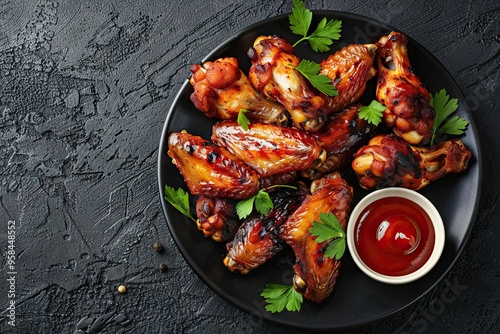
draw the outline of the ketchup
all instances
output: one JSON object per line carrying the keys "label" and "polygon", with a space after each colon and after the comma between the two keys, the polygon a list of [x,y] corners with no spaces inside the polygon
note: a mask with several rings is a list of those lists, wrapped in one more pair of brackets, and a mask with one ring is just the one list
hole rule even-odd
{"label": "ketchup", "polygon": [[354,241],[359,255],[363,262],[373,270],[381,274],[391,276],[400,276],[412,273],[424,265],[430,257],[434,247],[435,232],[431,220],[426,212],[417,204],[407,199],[398,197],[386,197],[373,202],[362,211],[357,220],[354,231],[355,235]]}

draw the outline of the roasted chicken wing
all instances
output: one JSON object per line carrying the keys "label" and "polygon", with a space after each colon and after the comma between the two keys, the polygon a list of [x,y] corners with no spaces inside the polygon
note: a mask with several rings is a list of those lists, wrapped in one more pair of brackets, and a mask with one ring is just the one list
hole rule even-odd
{"label": "roasted chicken wing", "polygon": [[323,106],[324,102],[323,98],[312,91],[308,85],[308,81],[293,67],[298,67],[300,60],[293,53],[293,47],[283,39],[275,36],[260,36],[255,40],[254,45],[247,53],[252,63],[249,73],[249,78],[254,87],[265,96],[270,98],[280,103],[287,109],[291,116],[294,126],[300,129],[312,132],[319,130],[322,127],[326,117],[319,109]]}
{"label": "roasted chicken wing", "polygon": [[210,237],[215,241],[220,242],[226,242],[232,240],[237,230],[241,223],[236,213],[236,205],[235,201],[225,198],[217,198],[201,196],[197,200],[196,204],[197,224],[198,228],[203,232],[205,236]]}
{"label": "roasted chicken wing", "polygon": [[235,156],[224,148],[218,146],[213,143],[202,138],[183,131],[181,132],[174,132],[169,135],[168,142],[168,154],[172,159],[173,164],[178,168],[192,194],[213,197],[224,197],[236,199],[241,199],[249,197],[258,191],[259,183],[258,174]]}
{"label": "roasted chicken wing", "polygon": [[319,163],[323,150],[318,144],[313,136],[303,131],[293,128],[261,123],[251,123],[247,131],[235,121],[223,121],[213,125],[212,141],[225,148],[259,173],[259,175],[265,177],[309,168],[315,162]]}
{"label": "roasted chicken wing", "polygon": [[321,69],[320,74],[328,76],[337,90],[337,96],[331,97],[327,96],[323,96],[325,103],[321,109],[325,113],[330,114],[341,110],[358,101],[364,93],[366,86],[366,82],[372,78],[377,73],[373,65],[375,56],[375,52],[377,48],[375,44],[352,44],[343,48],[320,63]]}
{"label": "roasted chicken wing", "polygon": [[295,211],[307,194],[308,192],[305,186],[299,186],[296,190],[292,189],[281,189],[270,194],[271,199],[274,204],[274,208],[265,216],[261,215],[245,220],[237,231],[233,240],[227,244],[228,253],[223,263],[232,271],[246,274],[251,270],[256,268],[271,258],[282,249],[282,242],[278,237],[278,233],[277,229],[281,226],[291,213]]}
{"label": "roasted chicken wing", "polygon": [[261,177],[260,180],[260,187],[261,189],[265,189],[271,187],[275,185],[281,185],[293,183],[297,179],[299,175],[299,171],[292,171],[288,172],[272,175],[265,177]]}
{"label": "roasted chicken wing", "polygon": [[361,186],[368,189],[395,186],[417,190],[450,173],[458,173],[465,170],[472,155],[460,140],[456,139],[442,142],[429,148],[423,148],[410,145],[401,139],[393,135],[378,135],[370,140],[368,144],[355,153],[352,168],[356,173]]}
{"label": "roasted chicken wing", "polygon": [[250,119],[265,123],[286,124],[288,120],[286,114],[285,108],[278,103],[265,98],[257,92],[251,84],[247,76],[240,70],[237,58],[227,57],[218,59],[213,62],[208,61],[202,64],[193,64],[190,69],[192,73],[190,80],[194,90],[190,97],[196,108],[212,118],[229,119],[236,119],[240,110],[243,109],[247,110],[246,116]]}
{"label": "roasted chicken wing", "polygon": [[312,135],[316,138],[327,154],[326,160],[319,164],[314,165],[310,168],[301,172],[301,175],[310,179],[317,179],[334,171],[340,170],[351,163],[353,153],[360,148],[363,143],[368,140],[368,136],[372,134],[375,127],[362,119],[358,118],[358,114],[361,104],[355,104],[343,110],[330,116],[325,126],[319,131]]}
{"label": "roasted chicken wing", "polygon": [[435,117],[435,111],[430,105],[430,95],[411,66],[407,51],[407,36],[397,32],[391,32],[388,36],[384,36],[379,40],[377,54],[378,77],[376,95],[379,102],[385,105],[386,109],[383,113],[383,118],[386,125],[393,128],[393,132],[410,144],[428,144],[431,138],[433,122]]}
{"label": "roasted chicken wing", "polygon": [[325,177],[314,181],[311,186],[311,194],[307,196],[300,206],[279,229],[279,236],[290,245],[296,255],[296,262],[294,266],[295,274],[293,281],[295,290],[303,295],[307,299],[319,303],[329,296],[332,291],[339,273],[340,261],[324,256],[324,251],[329,240],[321,243],[315,242],[315,237],[310,234],[309,229],[314,221],[320,221],[319,213],[332,213],[336,216],[345,231],[352,201],[352,189],[337,171]]}

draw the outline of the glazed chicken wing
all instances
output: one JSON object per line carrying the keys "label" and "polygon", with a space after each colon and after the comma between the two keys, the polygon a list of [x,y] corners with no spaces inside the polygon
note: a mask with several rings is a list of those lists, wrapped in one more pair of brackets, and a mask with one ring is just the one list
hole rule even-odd
{"label": "glazed chicken wing", "polygon": [[190,80],[194,90],[190,97],[196,108],[204,113],[209,117],[224,119],[236,119],[240,110],[243,109],[250,111],[245,114],[250,119],[265,123],[286,124],[288,120],[285,114],[285,108],[278,103],[265,98],[257,92],[251,84],[247,76],[240,70],[237,58],[227,57],[218,59],[213,62],[208,61],[201,65],[197,64],[192,65],[190,69],[192,73]]}
{"label": "glazed chicken wing", "polygon": [[307,81],[294,67],[298,66],[300,61],[296,56],[292,54],[293,50],[292,46],[282,38],[271,36],[260,36],[255,40],[254,45],[247,53],[252,63],[249,73],[249,78],[254,87],[264,95],[282,104],[288,111],[292,117],[293,125],[297,128],[312,132],[319,130],[327,116],[318,110],[323,106],[324,100],[310,89]]}
{"label": "glazed chicken wing", "polygon": [[258,191],[259,181],[257,173],[228,151],[198,136],[192,135],[184,131],[180,132],[174,132],[169,135],[168,142],[168,154],[172,159],[173,164],[178,168],[192,194],[213,197],[224,197],[236,199],[241,199],[249,197]]}
{"label": "glazed chicken wing", "polygon": [[458,173],[465,170],[472,155],[460,140],[456,139],[442,142],[429,148],[414,147],[394,135],[378,135],[370,140],[368,144],[355,153],[352,167],[356,173],[361,186],[368,189],[395,186],[418,190],[449,173]]}
{"label": "glazed chicken wing", "polygon": [[330,116],[326,124],[320,131],[313,134],[326,152],[327,156],[325,161],[301,172],[301,175],[310,179],[317,179],[334,171],[339,170],[352,162],[352,156],[355,151],[358,150],[363,143],[374,130],[374,126],[362,119],[358,118],[358,114],[361,104],[355,104],[343,110]]}
{"label": "glazed chicken wing", "polygon": [[277,230],[289,216],[300,204],[307,194],[307,190],[304,186],[300,186],[296,189],[281,189],[270,194],[271,199],[274,204],[274,208],[265,216],[261,215],[245,220],[237,232],[233,240],[227,244],[228,253],[223,263],[232,271],[246,274],[251,270],[256,268],[271,258],[282,249],[282,241],[278,238],[278,234]]}
{"label": "glazed chicken wing", "polygon": [[223,121],[213,125],[212,141],[225,148],[259,173],[259,175],[265,177],[277,174],[306,169],[319,160],[320,156],[323,151],[312,135],[294,128],[285,127],[261,123],[251,123],[246,131],[236,121]]}
{"label": "glazed chicken wing", "polygon": [[435,111],[430,105],[430,96],[411,66],[407,52],[407,37],[399,32],[392,32],[379,40],[377,55],[378,77],[376,95],[379,102],[385,105],[386,109],[383,113],[383,118],[386,125],[393,128],[393,132],[407,142],[414,145],[421,143],[428,144],[431,138],[433,122],[435,117]]}
{"label": "glazed chicken wing", "polygon": [[237,230],[241,223],[238,218],[236,212],[236,205],[235,201],[225,198],[219,198],[200,196],[197,200],[196,204],[197,224],[198,228],[203,232],[205,236],[210,237],[215,241],[220,242],[226,242],[232,240]]}
{"label": "glazed chicken wing", "polygon": [[364,92],[366,87],[366,82],[372,78],[377,72],[373,66],[375,54],[377,48],[375,44],[352,44],[343,48],[320,63],[321,69],[320,74],[328,76],[337,90],[337,96],[332,97],[326,96],[322,96],[325,101],[324,105],[321,109],[324,113],[329,114],[342,110],[360,99]]}
{"label": "glazed chicken wing", "polygon": [[279,236],[291,246],[296,256],[296,262],[294,266],[295,275],[293,279],[293,284],[296,291],[302,294],[307,299],[319,303],[330,295],[336,282],[339,273],[340,261],[324,256],[324,251],[329,240],[317,244],[313,235],[308,231],[314,221],[320,221],[319,213],[332,213],[336,216],[345,231],[352,201],[352,189],[337,171],[325,177],[314,181],[311,186],[312,193],[306,197],[300,206],[287,220],[280,228]]}

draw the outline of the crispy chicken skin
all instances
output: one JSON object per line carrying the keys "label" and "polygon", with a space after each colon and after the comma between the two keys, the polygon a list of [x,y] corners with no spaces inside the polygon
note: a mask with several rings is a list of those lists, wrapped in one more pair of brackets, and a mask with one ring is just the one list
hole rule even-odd
{"label": "crispy chicken skin", "polygon": [[435,117],[435,111],[430,105],[430,96],[411,66],[407,52],[407,36],[397,32],[392,32],[387,36],[383,36],[378,43],[377,57],[378,77],[376,95],[379,102],[385,105],[386,109],[383,113],[383,118],[386,125],[393,128],[394,133],[412,145],[429,143],[432,133],[433,121]]}
{"label": "crispy chicken skin", "polygon": [[296,291],[302,294],[307,299],[319,303],[329,296],[332,291],[339,273],[340,261],[323,256],[328,240],[322,243],[316,243],[313,235],[308,231],[314,221],[320,221],[319,213],[334,213],[345,231],[351,206],[353,193],[351,188],[339,173],[335,172],[323,178],[313,181],[311,188],[311,194],[307,196],[300,206],[279,229],[279,237],[290,245],[296,256],[296,262],[294,266],[295,275],[293,279],[293,284]]}
{"label": "crispy chicken skin", "polygon": [[223,197],[235,199],[241,199],[249,197],[258,191],[259,181],[257,173],[224,148],[218,146],[213,143],[202,138],[183,131],[181,132],[174,132],[169,135],[168,142],[168,154],[172,159],[173,164],[178,168],[192,194],[213,197]]}
{"label": "crispy chicken skin", "polygon": [[320,74],[328,76],[337,90],[338,95],[333,97],[322,95],[325,103],[321,109],[324,113],[329,114],[340,111],[359,100],[365,91],[366,86],[366,82],[376,75],[376,71],[373,65],[377,48],[375,44],[352,44],[343,48],[320,63],[321,68]]}
{"label": "crispy chicken skin", "polygon": [[255,170],[263,177],[300,170],[308,168],[319,159],[323,150],[318,144],[313,136],[303,131],[293,128],[261,123],[251,123],[246,131],[236,121],[223,121],[213,125],[212,137],[212,141],[225,148]]}
{"label": "crispy chicken skin", "polygon": [[410,145],[401,139],[393,135],[378,135],[371,139],[368,144],[355,153],[352,167],[356,174],[362,187],[367,189],[380,188],[395,186],[418,190],[449,173],[458,173],[465,170],[472,155],[459,139],[448,140],[428,148],[417,147]]}
{"label": "crispy chicken skin", "polygon": [[340,170],[351,163],[353,153],[360,148],[362,144],[368,140],[368,136],[372,134],[375,127],[362,119],[358,118],[358,114],[361,104],[355,104],[337,113],[330,115],[326,125],[319,131],[312,135],[316,138],[327,154],[326,160],[320,164],[315,165],[308,169],[301,172],[301,176],[311,179],[317,179],[334,171]]}
{"label": "crispy chicken skin", "polygon": [[283,246],[283,242],[279,239],[277,230],[304,199],[308,192],[305,186],[298,186],[297,189],[281,189],[270,194],[271,199],[274,203],[274,207],[266,216],[260,215],[245,220],[237,231],[233,240],[226,245],[228,253],[223,262],[232,271],[246,274],[266,262],[281,250]]}
{"label": "crispy chicken skin", "polygon": [[218,198],[203,196],[199,196],[196,202],[197,227],[203,232],[205,236],[210,237],[215,241],[220,242],[226,242],[232,240],[237,230],[241,223],[238,218],[236,212],[236,205],[235,201],[225,198]]}
{"label": "crispy chicken skin", "polygon": [[308,82],[294,67],[298,66],[300,62],[299,58],[293,55],[293,48],[288,42],[281,38],[274,36],[260,36],[255,40],[254,45],[247,53],[252,63],[249,73],[249,78],[253,86],[263,95],[280,103],[286,108],[292,117],[293,125],[297,128],[312,132],[319,130],[322,127],[326,117],[319,109],[323,106],[324,102],[323,98],[312,91],[308,85]]}
{"label": "crispy chicken skin", "polygon": [[247,76],[240,70],[237,58],[228,57],[215,60],[214,62],[208,61],[202,64],[193,64],[190,69],[192,73],[190,80],[194,90],[190,97],[196,108],[204,113],[210,118],[229,119],[236,119],[240,110],[243,109],[250,111],[245,114],[249,119],[266,123],[286,124],[288,120],[286,114],[285,108],[278,103],[265,98],[257,92],[251,84]]}

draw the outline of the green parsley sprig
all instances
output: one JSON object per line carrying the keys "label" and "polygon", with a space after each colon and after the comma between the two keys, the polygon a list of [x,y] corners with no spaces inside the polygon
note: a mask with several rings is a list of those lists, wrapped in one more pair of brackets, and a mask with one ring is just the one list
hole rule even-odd
{"label": "green parsley sprig", "polygon": [[[451,100],[445,89],[441,89],[440,91],[434,94],[431,94],[430,104],[434,109],[436,114],[433,125],[433,131],[431,139],[431,145],[433,145],[437,134],[442,133],[452,135],[462,135],[468,124],[468,121],[458,116],[448,117],[456,111],[458,107],[458,99],[452,98]],[[442,125],[441,125],[447,118],[448,120]]]}
{"label": "green parsley sprig", "polygon": [[323,18],[313,32],[308,35],[308,33],[312,20],[312,12],[306,8],[303,1],[299,0],[294,0],[293,3],[292,14],[289,15],[290,28],[293,33],[303,37],[293,45],[294,47],[301,42],[307,40],[310,44],[312,49],[316,52],[325,52],[330,50],[329,46],[336,40],[340,39],[341,35],[340,34],[342,25],[342,21],[336,20],[327,20],[327,18]]}
{"label": "green parsley sprig", "polygon": [[246,131],[247,131],[250,123],[250,121],[245,114],[245,113],[250,112],[252,111],[245,109],[240,109],[237,118],[237,123]]}
{"label": "green parsley sprig", "polygon": [[338,93],[330,78],[328,76],[319,74],[321,68],[319,64],[312,61],[307,60],[303,59],[295,69],[300,73],[316,88],[323,93],[329,96],[336,96]]}
{"label": "green parsley sprig", "polygon": [[189,199],[189,195],[181,188],[175,189],[167,185],[166,185],[164,189],[164,198],[173,206],[184,215],[190,219],[194,222],[197,220],[192,216],[190,209]]}
{"label": "green parsley sprig", "polygon": [[346,248],[346,235],[336,216],[332,213],[320,213],[320,222],[313,222],[311,227],[308,230],[311,234],[316,237],[315,242],[320,243],[329,240],[324,255],[326,257],[338,260],[343,256]]}
{"label": "green parsley sprig", "polygon": [[373,99],[369,106],[363,106],[359,108],[358,118],[366,120],[369,123],[374,124],[372,125],[378,126],[382,120],[383,112],[386,108],[384,105]]}
{"label": "green parsley sprig", "polygon": [[239,201],[236,205],[236,211],[239,219],[245,219],[253,210],[254,204],[256,209],[260,214],[266,215],[274,208],[274,204],[271,199],[267,191],[273,188],[282,187],[296,189],[296,186],[286,185],[275,185],[269,187],[265,189],[261,189],[254,195],[246,199]]}
{"label": "green parsley sprig", "polygon": [[266,310],[273,313],[283,311],[286,307],[286,310],[291,311],[300,311],[301,305],[303,301],[303,296],[299,293],[295,291],[294,287],[289,285],[275,284],[267,284],[266,287],[261,294],[262,297],[264,297],[267,304],[265,307]]}

